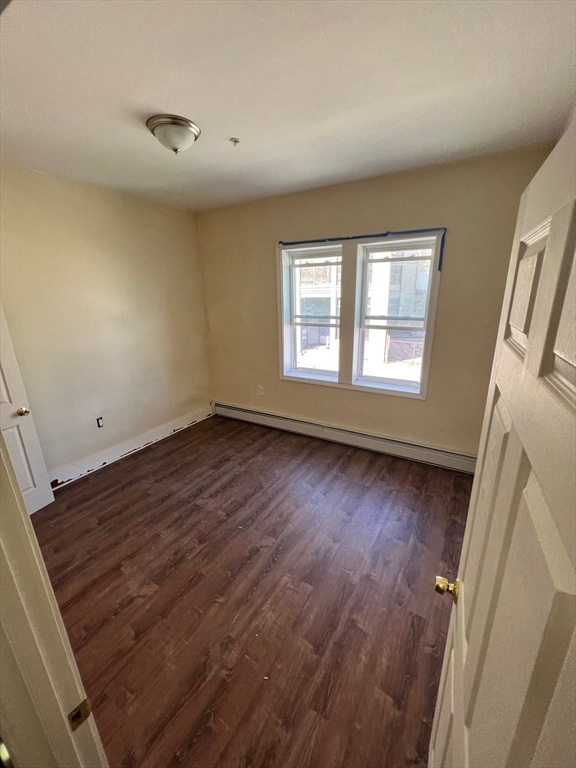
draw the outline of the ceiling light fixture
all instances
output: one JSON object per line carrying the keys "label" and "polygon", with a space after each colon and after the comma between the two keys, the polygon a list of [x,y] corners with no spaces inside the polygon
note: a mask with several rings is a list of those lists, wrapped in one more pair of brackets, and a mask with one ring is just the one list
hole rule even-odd
{"label": "ceiling light fixture", "polygon": [[201,132],[199,127],[189,119],[180,116],[168,114],[153,115],[147,120],[146,125],[150,131],[158,140],[163,146],[177,154],[190,148],[199,136]]}

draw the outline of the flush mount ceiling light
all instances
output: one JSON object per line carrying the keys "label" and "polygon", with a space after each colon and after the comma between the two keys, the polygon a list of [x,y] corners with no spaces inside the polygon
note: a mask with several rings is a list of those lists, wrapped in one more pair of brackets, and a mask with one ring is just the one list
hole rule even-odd
{"label": "flush mount ceiling light", "polygon": [[177,154],[190,148],[199,136],[201,132],[199,127],[189,119],[180,116],[167,114],[161,114],[150,117],[146,123],[147,127],[163,146]]}

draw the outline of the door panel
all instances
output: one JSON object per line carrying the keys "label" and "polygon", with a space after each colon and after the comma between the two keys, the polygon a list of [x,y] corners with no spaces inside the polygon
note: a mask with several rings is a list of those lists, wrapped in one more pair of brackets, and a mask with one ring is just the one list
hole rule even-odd
{"label": "door panel", "polygon": [[531,768],[550,768],[550,766],[562,765],[563,756],[567,754],[576,754],[576,729],[571,718],[571,710],[564,705],[576,691],[576,632],[573,632],[570,647],[558,678],[559,682],[555,690],[545,723],[536,747],[534,757],[530,763]]}
{"label": "door panel", "polygon": [[576,298],[576,276],[574,263],[572,263],[568,282],[567,291],[563,305],[559,326],[554,345],[555,367],[561,366],[564,361],[566,365],[565,379],[573,391],[576,386],[573,374],[576,369],[576,318],[575,314]]}
{"label": "door panel", "polygon": [[[483,478],[481,483],[476,516],[474,523],[480,533],[474,539],[478,539],[478,545],[466,552],[466,570],[470,575],[470,581],[476,583],[478,575],[482,573],[488,542],[488,535],[492,526],[492,519],[508,444],[511,422],[509,415],[503,402],[498,401],[494,410],[487,443],[486,461],[483,466]],[[470,599],[466,606],[466,639],[470,634],[470,628],[476,605],[477,592],[470,595]]]}
{"label": "door panel", "polygon": [[439,715],[435,722],[432,737],[432,743],[443,750],[436,757],[432,748],[430,751],[430,766],[443,765],[450,765],[451,749],[451,744],[454,710],[453,679],[453,633],[454,629],[452,621],[447,636],[447,648],[452,649],[450,655],[446,655],[440,683],[437,711]]}
{"label": "door panel", "polygon": [[3,430],[3,434],[21,492],[24,494],[35,489],[35,483],[25,450],[20,428],[17,425]]}
{"label": "door panel", "polygon": [[[469,623],[469,631],[467,651],[463,669],[466,724],[469,728],[472,722],[481,678],[475,671],[481,670],[484,664],[500,591],[505,579],[506,559],[520,498],[528,472],[528,466],[524,452],[516,434],[512,432],[503,464],[502,481],[499,487],[494,509],[494,513],[488,533],[488,538],[482,570],[476,583],[481,586],[468,599],[475,607],[473,618]],[[468,597],[469,592],[468,587],[464,592],[464,598]],[[509,482],[507,478],[516,478],[516,482]]]}
{"label": "door panel", "polygon": [[0,566],[2,593],[0,604],[0,663],[1,667],[0,708],[2,735],[10,749],[15,765],[21,768],[48,768],[55,765],[61,768],[107,768],[107,762],[92,715],[75,730],[71,729],[68,715],[86,696],[31,523],[23,504],[12,465],[9,461],[4,441],[0,435]]}
{"label": "door panel", "polygon": [[11,402],[11,398],[4,374],[0,366],[0,404],[6,404]]}
{"label": "door panel", "polygon": [[[537,711],[545,715],[550,695],[549,682],[553,684],[559,674],[554,668],[554,659],[563,660],[570,637],[573,618],[574,596],[571,582],[572,566],[560,539],[554,522],[535,477],[532,472],[521,497],[492,625],[488,630],[488,641],[484,663],[473,670],[479,681],[477,701],[470,718],[469,758],[472,765],[501,766],[508,765],[527,765],[532,753],[529,748],[533,735],[538,733],[532,722]],[[495,680],[505,680],[507,684],[498,686],[498,698],[492,695]],[[545,641],[551,635],[555,641],[550,645]]]}
{"label": "door panel", "polygon": [[22,378],[3,311],[0,308],[0,426],[28,513],[30,514],[51,502],[54,498],[34,422],[32,412],[22,416],[17,414],[18,408],[29,406]]}
{"label": "door panel", "polygon": [[510,320],[508,326],[509,340],[522,356],[528,347],[528,337],[539,280],[543,257],[546,245],[547,238],[545,235],[526,247],[519,261],[511,302]]}
{"label": "door panel", "polygon": [[[431,742],[430,765],[457,768],[525,768],[530,765],[563,768],[576,764],[574,672],[567,661],[574,656],[576,613],[576,359],[575,212],[576,180],[558,173],[558,168],[575,165],[576,127],[574,123],[523,196],[512,255],[459,574],[460,590],[452,615]],[[550,209],[550,200],[565,201],[557,210]],[[566,186],[554,191],[554,184]]]}

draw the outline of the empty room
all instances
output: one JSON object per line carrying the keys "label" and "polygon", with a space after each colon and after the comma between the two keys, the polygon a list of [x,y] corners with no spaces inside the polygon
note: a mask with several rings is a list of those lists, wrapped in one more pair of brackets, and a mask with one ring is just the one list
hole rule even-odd
{"label": "empty room", "polygon": [[1,0],[0,354],[1,502],[0,758],[3,767],[32,768],[570,768],[576,763],[576,30],[574,0]]}

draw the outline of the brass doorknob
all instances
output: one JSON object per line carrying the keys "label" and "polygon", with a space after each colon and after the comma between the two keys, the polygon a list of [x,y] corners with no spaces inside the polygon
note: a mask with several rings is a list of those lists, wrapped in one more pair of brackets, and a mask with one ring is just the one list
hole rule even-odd
{"label": "brass doorknob", "polygon": [[30,409],[26,407],[21,407],[17,409],[16,414],[19,416],[25,416],[30,414]]}
{"label": "brass doorknob", "polygon": [[447,582],[449,581],[445,577],[437,576],[435,579],[435,591],[443,596],[448,591],[452,596],[454,603],[457,603],[458,599],[459,587],[459,583],[457,579],[454,583]]}

